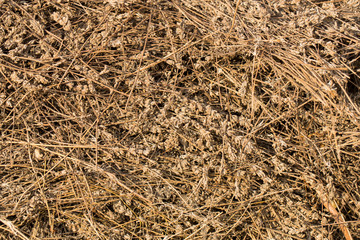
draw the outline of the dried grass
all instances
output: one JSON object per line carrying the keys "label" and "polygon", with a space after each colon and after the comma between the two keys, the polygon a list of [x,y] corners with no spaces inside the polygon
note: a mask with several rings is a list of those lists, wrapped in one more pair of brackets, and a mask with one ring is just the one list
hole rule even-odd
{"label": "dried grass", "polygon": [[259,1],[135,0],[81,1],[24,1],[2,0],[0,7],[0,126],[1,136],[0,234],[2,239],[348,239],[360,239],[360,158],[359,110],[360,60],[360,4],[357,0],[349,1]]}

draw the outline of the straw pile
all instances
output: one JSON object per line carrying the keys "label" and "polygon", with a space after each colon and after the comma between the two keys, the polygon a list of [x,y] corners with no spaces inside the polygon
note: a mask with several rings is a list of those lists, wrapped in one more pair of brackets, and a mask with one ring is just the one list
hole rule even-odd
{"label": "straw pile", "polygon": [[359,106],[360,64],[360,1],[282,0],[271,1],[259,0],[172,0],[44,1],[0,0],[0,231],[1,239],[339,239],[360,239],[360,110]]}

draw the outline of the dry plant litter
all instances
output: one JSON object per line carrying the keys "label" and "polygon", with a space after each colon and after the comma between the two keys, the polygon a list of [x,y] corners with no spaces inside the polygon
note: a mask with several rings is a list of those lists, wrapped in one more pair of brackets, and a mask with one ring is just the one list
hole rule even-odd
{"label": "dry plant litter", "polygon": [[360,239],[360,111],[359,107],[360,65],[360,1],[284,0],[212,0],[135,0],[79,1],[59,0],[0,0],[0,197],[0,239],[317,239]]}

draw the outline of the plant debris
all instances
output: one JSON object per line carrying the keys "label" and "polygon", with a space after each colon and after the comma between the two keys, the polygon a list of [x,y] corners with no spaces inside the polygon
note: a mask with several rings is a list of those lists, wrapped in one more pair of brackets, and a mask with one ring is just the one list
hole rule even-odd
{"label": "plant debris", "polygon": [[262,1],[258,0],[226,1],[171,0],[45,1],[0,0],[0,218],[0,239],[325,239],[360,239],[360,93],[360,2],[356,0],[342,1],[292,0]]}

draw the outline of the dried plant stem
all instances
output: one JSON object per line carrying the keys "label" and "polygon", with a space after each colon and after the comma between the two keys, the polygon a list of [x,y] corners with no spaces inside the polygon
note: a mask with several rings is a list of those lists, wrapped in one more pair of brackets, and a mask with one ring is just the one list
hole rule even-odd
{"label": "dried plant stem", "polygon": [[324,192],[321,188],[317,187],[316,190],[317,194],[321,201],[323,205],[331,214],[336,222],[343,233],[346,240],[353,240],[353,239],[348,228],[347,229],[347,224],[342,214],[337,211],[336,208],[336,203],[333,201],[329,200],[325,193]]}
{"label": "dried plant stem", "polygon": [[0,222],[1,222],[9,228],[7,230],[13,234],[17,237],[18,237],[23,240],[29,240],[29,238],[24,235],[11,221],[1,218],[0,217]]}

